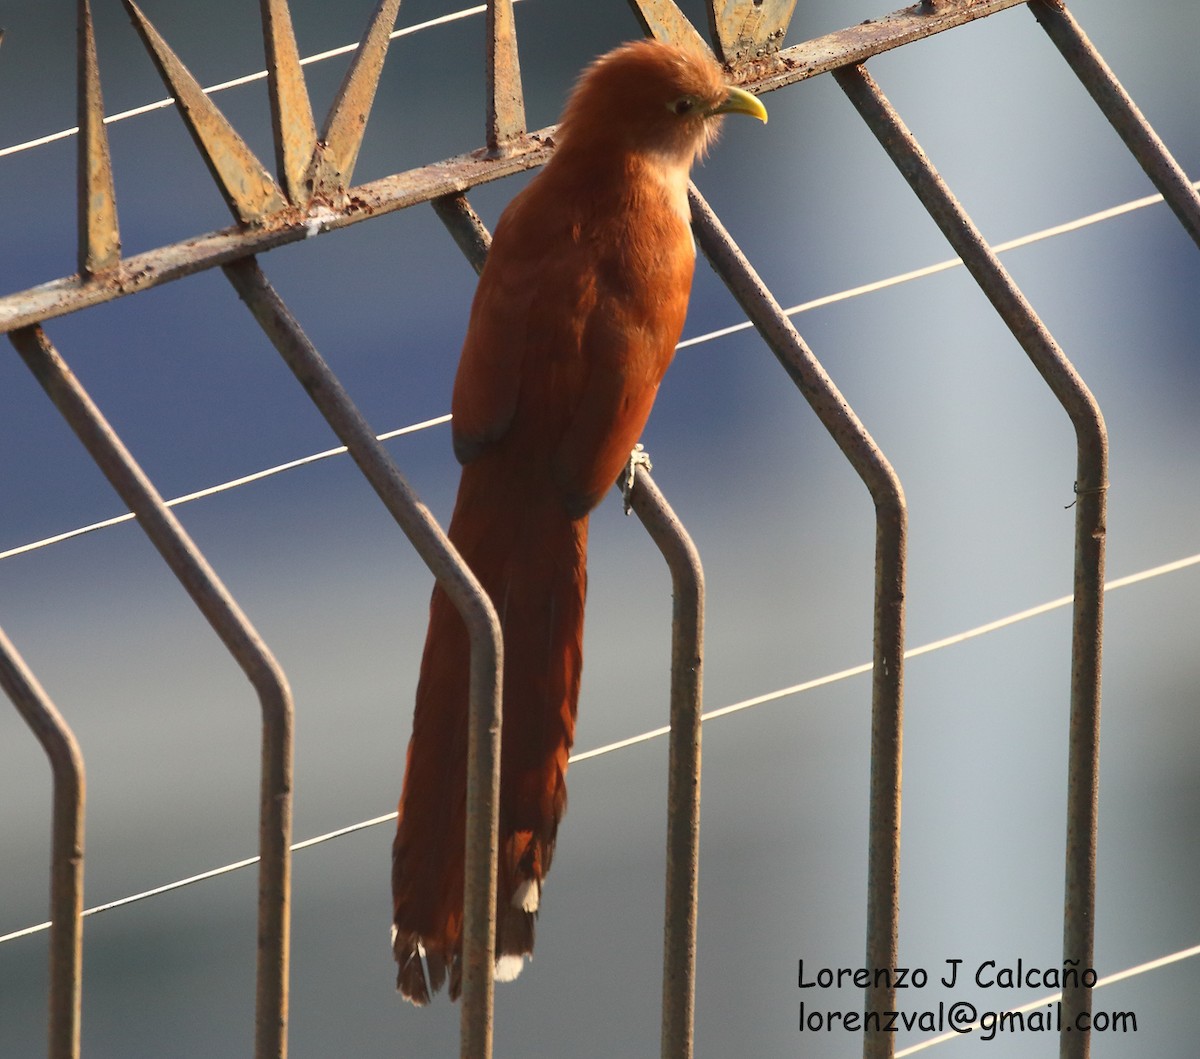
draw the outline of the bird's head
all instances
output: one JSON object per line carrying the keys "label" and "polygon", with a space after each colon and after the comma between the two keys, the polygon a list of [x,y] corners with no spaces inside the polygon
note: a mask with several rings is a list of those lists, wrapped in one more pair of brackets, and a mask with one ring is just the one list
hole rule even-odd
{"label": "bird's head", "polygon": [[623,45],[596,60],[584,71],[565,109],[557,134],[563,148],[650,153],[687,166],[710,145],[717,133],[724,113],[743,113],[767,121],[766,109],[756,97],[727,83],[724,72],[711,54],[647,39]]}

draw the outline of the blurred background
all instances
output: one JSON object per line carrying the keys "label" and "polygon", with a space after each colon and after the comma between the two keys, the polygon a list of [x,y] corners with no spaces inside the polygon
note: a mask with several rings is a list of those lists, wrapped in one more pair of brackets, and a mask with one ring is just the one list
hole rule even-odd
{"label": "blurred background", "polygon": [[[129,523],[0,560],[0,620],[75,731],[88,764],[86,905],[103,903],[255,854],[260,715],[251,689],[137,528]],[[963,268],[799,314],[794,321],[900,474],[911,509],[907,642],[912,648],[1071,592],[1074,438],[1066,417]],[[658,482],[698,544],[708,577],[705,707],[714,709],[870,660],[873,512],[865,490],[754,331],[744,330],[680,351],[644,436]],[[798,1032],[798,1006],[856,1010],[859,990],[796,990],[796,970],[863,963],[870,682],[863,675],[716,720],[705,728],[696,1048],[702,1056],[853,1056],[857,1035]],[[911,662],[907,668],[900,961],[929,969],[932,986],[900,998],[910,1012],[961,999],[1002,1010],[1047,991],[938,987],[945,959],[1051,967],[1060,961],[1070,616],[1062,609]],[[299,841],[395,808],[431,579],[348,458],[338,456],[182,507],[178,514],[286,669],[297,703],[295,838]],[[1108,576],[1117,578],[1200,552],[1200,252],[1161,203],[1004,255],[1004,262],[1098,398],[1112,438]],[[658,1054],[667,746],[661,738],[577,765],[531,966],[497,993],[496,1056],[638,1057]],[[336,441],[218,271],[50,322],[46,331],[165,496],[178,496],[335,446]],[[1096,969],[1102,976],[1198,943],[1200,569],[1192,567],[1107,596]],[[1002,242],[1154,192],[1031,16],[1020,7],[873,60],[869,67],[989,241]],[[950,258],[949,247],[828,76],[769,95],[770,125],[733,120],[695,181],[781,302],[794,305]],[[263,256],[264,269],[378,432],[444,414],[476,276],[424,205]],[[82,1050],[90,1058],[249,1055],[253,1037],[255,875],[253,868],[85,920]],[[457,1056],[458,1009],[443,1000],[420,1012],[397,1000],[388,942],[390,825],[377,826],[295,855],[290,1055]],[[615,497],[594,515],[579,752],[665,724],[671,585],[656,549]],[[472,150],[483,142],[484,22],[478,13],[392,42],[355,183]],[[124,509],[6,342],[0,361],[0,552],[121,513]],[[1196,94],[1200,8],[1189,0],[1078,0],[1072,10],[1185,170],[1200,171]],[[169,108],[109,126],[125,255],[228,226],[230,217],[176,113]],[[74,139],[0,157],[0,293],[15,292],[75,271]],[[2,0],[0,149],[74,126],[74,4],[66,0]],[[46,919],[51,786],[45,756],[13,711],[0,708],[0,935]],[[552,124],[580,67],[639,30],[625,3],[524,0],[516,9],[529,127]],[[1191,959],[1097,992],[1095,1009],[1136,1013],[1137,1035],[1093,1035],[1094,1056],[1192,1056],[1200,964]],[[262,69],[257,3],[145,1],[142,8],[206,86]],[[0,944],[0,1056],[44,1053],[46,934]],[[93,4],[107,113],[162,99],[164,89],[118,2]],[[395,459],[438,517],[447,520],[458,476],[445,425],[389,442]],[[292,2],[302,56],[356,41],[373,5]],[[214,97],[262,160],[273,157],[264,81]],[[788,44],[885,14],[890,5],[816,0],[798,5]],[[685,339],[740,322],[735,303],[701,262]],[[1055,1055],[1055,1035],[1027,1033],[939,1046],[948,1055]],[[345,71],[345,57],[305,68],[319,122]],[[490,227],[527,175],[480,188],[469,197]],[[408,0],[397,26],[414,26],[465,6],[457,0]],[[680,5],[703,27],[702,4]]]}

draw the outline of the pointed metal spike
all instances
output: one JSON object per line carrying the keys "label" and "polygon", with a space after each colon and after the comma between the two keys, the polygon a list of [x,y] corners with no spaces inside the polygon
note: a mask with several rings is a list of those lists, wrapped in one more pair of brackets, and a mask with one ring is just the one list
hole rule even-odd
{"label": "pointed metal spike", "polygon": [[103,118],[103,104],[90,0],[77,0],[77,99],[79,134],[78,143],[78,265],[81,276],[94,275],[118,263],[120,256],[120,244],[110,150]]}
{"label": "pointed metal spike", "polygon": [[785,37],[797,0],[708,0],[710,30],[721,60],[732,68],[749,60],[766,58],[779,50]]}
{"label": "pointed metal spike", "polygon": [[332,105],[311,163],[310,178],[314,194],[337,194],[349,185],[359,152],[401,0],[380,0]]}
{"label": "pointed metal spike", "polygon": [[492,152],[500,151],[504,144],[523,134],[527,130],[520,73],[516,30],[512,0],[488,0],[487,13],[488,52],[487,59],[487,145]]}
{"label": "pointed metal spike", "polygon": [[277,176],[292,204],[304,206],[312,195],[304,180],[315,149],[317,136],[311,104],[301,67],[288,0],[260,0],[276,159]]}
{"label": "pointed metal spike", "polygon": [[122,0],[165,83],[174,96],[181,114],[208,167],[234,216],[244,223],[254,223],[287,205],[278,187],[250,149],[204,92],[200,85],[141,12],[133,0]]}
{"label": "pointed metal spike", "polygon": [[704,50],[711,50],[701,35],[672,0],[629,0],[629,4],[647,36],[685,46],[698,47]]}

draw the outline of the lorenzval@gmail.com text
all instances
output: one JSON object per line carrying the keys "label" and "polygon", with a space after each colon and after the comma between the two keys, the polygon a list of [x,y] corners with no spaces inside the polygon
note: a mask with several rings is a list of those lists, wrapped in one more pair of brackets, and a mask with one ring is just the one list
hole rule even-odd
{"label": "lorenzval@gmail.com text", "polygon": [[[961,958],[947,958],[941,970],[932,976],[924,967],[807,967],[801,958],[798,964],[798,989],[819,991],[815,994],[802,994],[799,1009],[800,1032],[863,1031],[975,1034],[988,1041],[1000,1033],[1025,1032],[1074,1032],[1137,1033],[1136,1013],[1125,1011],[1092,1011],[1090,1003],[1064,1017],[1060,992],[1005,1010],[982,1010],[967,999],[920,1004],[922,990],[968,988],[1007,990],[1042,989],[1062,990],[1085,989],[1089,995],[1099,978],[1094,968],[1079,968],[1075,961],[1065,960],[1061,965],[1043,966],[1019,959],[1009,966],[990,959],[971,963]],[[894,991],[897,1010],[860,1010],[823,1007],[817,999],[820,991],[851,988]]]}

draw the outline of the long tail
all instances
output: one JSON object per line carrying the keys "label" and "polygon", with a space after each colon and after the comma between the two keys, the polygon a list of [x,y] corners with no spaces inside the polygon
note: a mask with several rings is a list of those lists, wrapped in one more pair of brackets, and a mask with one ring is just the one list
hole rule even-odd
{"label": "long tail", "polygon": [[[465,467],[449,535],[496,605],[505,637],[496,952],[498,980],[516,977],[533,947],[535,917],[566,802],[565,772],[573,736],[582,659],[587,519],[570,519],[553,489],[482,459]],[[469,646],[465,627],[444,592],[434,589],[393,852],[393,947],[398,966],[398,990],[415,1004],[422,1005],[448,980],[452,1000],[460,993],[463,890]]]}

